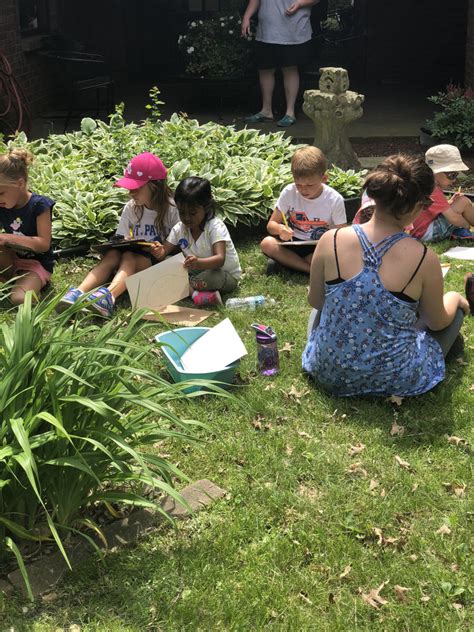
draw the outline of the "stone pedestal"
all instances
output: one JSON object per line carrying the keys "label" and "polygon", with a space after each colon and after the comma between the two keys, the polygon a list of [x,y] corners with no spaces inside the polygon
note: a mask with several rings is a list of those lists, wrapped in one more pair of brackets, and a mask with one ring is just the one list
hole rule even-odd
{"label": "stone pedestal", "polygon": [[365,96],[348,90],[349,80],[347,70],[340,68],[327,67],[320,70],[319,90],[306,90],[304,94],[303,112],[314,121],[315,129],[314,145],[321,149],[326,156],[329,164],[333,164],[344,169],[354,168],[360,169],[361,165],[352,147],[346,132],[347,126],[353,121],[361,117],[363,113],[362,105]]}

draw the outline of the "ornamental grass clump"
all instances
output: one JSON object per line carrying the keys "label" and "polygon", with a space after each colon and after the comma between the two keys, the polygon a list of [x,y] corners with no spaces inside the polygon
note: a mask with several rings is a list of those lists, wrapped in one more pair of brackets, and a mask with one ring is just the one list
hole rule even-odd
{"label": "ornamental grass clump", "polygon": [[[174,487],[175,479],[186,479],[183,473],[168,460],[151,449],[162,440],[176,440],[187,443],[197,442],[196,430],[203,424],[181,418],[173,412],[172,404],[191,396],[183,393],[184,386],[170,384],[156,374],[151,364],[156,357],[149,349],[140,312],[133,313],[128,322],[112,321],[97,326],[90,316],[80,314],[82,300],[59,316],[54,311],[59,298],[32,305],[32,295],[28,293],[15,318],[0,328],[0,570],[8,567],[14,554],[27,582],[23,559],[27,541],[40,548],[43,543],[56,544],[69,565],[65,543],[71,534],[80,534],[94,546],[91,534],[103,539],[99,526],[92,520],[90,510],[100,505],[117,516],[117,507],[130,505],[160,509],[156,499],[144,496],[145,486],[181,499]],[[214,392],[229,396],[214,386]]]}

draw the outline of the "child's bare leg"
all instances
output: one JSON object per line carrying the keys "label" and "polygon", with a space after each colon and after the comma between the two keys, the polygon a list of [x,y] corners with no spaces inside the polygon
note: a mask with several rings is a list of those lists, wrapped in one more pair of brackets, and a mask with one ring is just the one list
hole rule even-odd
{"label": "child's bare leg", "polygon": [[87,275],[83,282],[78,287],[79,290],[83,292],[88,292],[101,286],[108,281],[111,276],[120,264],[121,254],[118,250],[109,250],[104,256],[97,266],[94,267]]}
{"label": "child's bare leg", "polygon": [[115,299],[123,293],[126,289],[126,279],[132,275],[148,268],[151,266],[151,262],[149,258],[142,255],[129,252],[122,253],[122,255],[118,269],[108,288]]}
{"label": "child's bare leg", "polygon": [[14,276],[13,271],[13,255],[12,251],[7,248],[0,246],[0,280],[8,280]]}
{"label": "child's bare leg", "polygon": [[466,229],[474,225],[474,206],[470,199],[465,196],[461,196],[452,202],[451,209],[462,215],[466,223]]}
{"label": "child's bare leg", "polygon": [[308,255],[308,257],[304,258],[295,253],[291,248],[280,245],[274,237],[268,236],[263,239],[260,245],[263,253],[282,264],[284,266],[302,272],[309,274],[312,255]]}
{"label": "child's bare leg", "polygon": [[38,275],[33,272],[26,272],[14,284],[10,297],[11,303],[16,306],[23,304],[26,292],[29,291],[33,291],[38,298],[40,294],[42,286],[41,280]]}

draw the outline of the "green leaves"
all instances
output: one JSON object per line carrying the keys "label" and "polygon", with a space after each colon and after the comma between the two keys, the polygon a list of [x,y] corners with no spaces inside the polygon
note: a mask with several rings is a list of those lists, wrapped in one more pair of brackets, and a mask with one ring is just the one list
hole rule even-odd
{"label": "green leaves", "polygon": [[[235,130],[233,126],[224,126],[211,122],[202,125],[184,115],[173,114],[168,121],[159,120],[159,90],[155,87],[151,92],[150,118],[140,123],[126,123],[123,117],[123,105],[118,106],[109,123],[83,119],[80,132],[54,135],[27,145],[37,158],[30,172],[31,188],[56,200],[53,212],[53,239],[59,246],[64,248],[87,242],[98,242],[111,235],[116,229],[120,212],[127,197],[125,190],[112,186],[131,157],[144,151],[149,151],[159,155],[167,167],[170,186],[174,188],[185,177],[196,174],[209,179],[212,184],[217,213],[226,223],[253,225],[267,219],[282,188],[291,181],[290,159],[296,147],[282,132],[265,134],[253,129]],[[329,183],[346,198],[360,195],[364,172],[344,171],[334,166],[329,172]],[[15,145],[29,144],[23,133],[11,142]]]}
{"label": "green leaves", "polygon": [[454,144],[460,149],[470,148],[474,146],[474,94],[472,90],[468,89],[464,90],[458,86],[448,85],[446,92],[441,92],[436,95],[429,97],[428,100],[440,107],[440,110],[434,114],[433,118],[426,123],[433,136],[441,141],[448,141]]}
{"label": "green leaves", "polygon": [[[154,499],[143,497],[142,488],[147,485],[181,499],[173,487],[174,481],[183,477],[178,469],[166,459],[149,453],[153,445],[168,438],[189,443],[196,442],[197,421],[179,419],[168,404],[186,398],[181,385],[171,385],[154,373],[155,356],[143,346],[143,330],[147,325],[136,316],[132,316],[127,324],[110,322],[96,327],[89,315],[80,313],[81,305],[74,305],[61,315],[53,311],[60,297],[33,305],[28,293],[24,305],[20,307],[14,321],[0,329],[0,349],[4,349],[0,365],[0,562],[4,562],[6,556],[15,556],[26,582],[26,571],[22,562],[23,540],[54,541],[68,563],[64,539],[68,532],[94,529],[92,523],[83,514],[85,507],[96,502],[156,507]],[[140,381],[133,380],[133,375],[140,375]]]}

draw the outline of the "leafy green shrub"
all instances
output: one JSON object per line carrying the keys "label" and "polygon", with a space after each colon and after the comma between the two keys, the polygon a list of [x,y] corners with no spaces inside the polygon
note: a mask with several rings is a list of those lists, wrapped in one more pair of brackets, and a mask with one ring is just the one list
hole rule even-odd
{"label": "leafy green shrub", "polygon": [[432,119],[428,120],[426,124],[433,136],[441,141],[447,140],[456,145],[460,149],[474,147],[474,91],[469,88],[464,89],[459,86],[449,84],[445,92],[441,92],[436,95],[429,97],[428,100],[440,107],[440,111],[435,113]]}
{"label": "leafy green shrub", "polygon": [[204,20],[195,20],[188,22],[186,33],[179,36],[178,44],[186,60],[186,73],[200,77],[224,78],[244,76],[252,66],[252,58],[250,45],[246,38],[241,38],[241,19],[238,13],[222,14]]}
{"label": "leafy green shrub", "polygon": [[[169,169],[169,182],[173,188],[186,176],[199,175],[211,181],[219,215],[228,223],[254,225],[263,219],[267,219],[282,188],[291,181],[290,158],[296,148],[282,132],[265,134],[253,129],[236,130],[231,126],[224,126],[211,122],[202,125],[184,115],[174,114],[167,122],[159,119],[158,89],[153,89],[152,94],[151,117],[140,123],[124,123],[123,106],[119,106],[108,123],[84,119],[79,132],[55,135],[29,143],[22,133],[7,144],[27,146],[37,158],[30,171],[31,188],[56,200],[53,222],[53,238],[62,248],[88,241],[92,242],[101,240],[112,234],[116,227],[123,203],[128,199],[126,191],[113,187],[114,179],[122,174],[125,166],[131,157],[143,151],[151,151],[160,156]],[[345,195],[352,196],[361,186],[361,174],[331,168],[329,184]],[[0,144],[0,153],[7,148]]]}
{"label": "leafy green shrub", "polygon": [[172,463],[149,449],[164,438],[193,443],[198,422],[180,419],[171,409],[172,402],[185,398],[181,385],[172,385],[144,367],[154,357],[143,338],[143,322],[138,311],[126,323],[115,320],[99,326],[92,324],[90,317],[78,315],[81,305],[73,306],[61,315],[54,314],[58,298],[32,306],[29,292],[14,321],[0,328],[0,566],[13,553],[22,569],[21,541],[55,542],[67,560],[64,543],[69,533],[79,533],[92,543],[90,534],[100,534],[100,529],[83,511],[89,506],[101,503],[112,509],[112,504],[156,507],[155,503],[143,496],[142,489],[145,484],[179,499],[179,494],[173,489],[174,478],[186,478]]}
{"label": "leafy green shrub", "polygon": [[328,171],[328,184],[335,189],[345,198],[349,198],[360,197],[365,175],[366,175],[367,170],[363,170],[358,172],[352,169],[346,171],[333,165]]}

